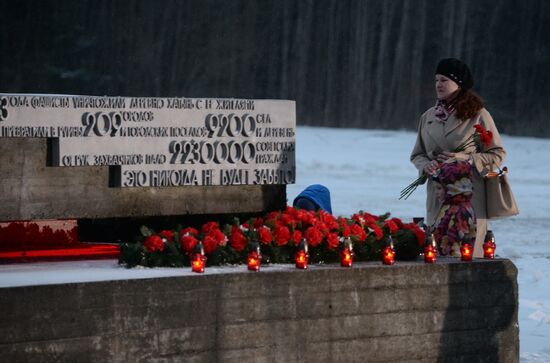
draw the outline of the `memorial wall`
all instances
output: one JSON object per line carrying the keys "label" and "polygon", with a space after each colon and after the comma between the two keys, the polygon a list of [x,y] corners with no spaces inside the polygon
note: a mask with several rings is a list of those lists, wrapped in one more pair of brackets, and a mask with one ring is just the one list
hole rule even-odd
{"label": "memorial wall", "polygon": [[295,182],[295,101],[172,97],[163,98],[57,95],[0,94],[0,185],[2,189],[0,220],[68,218],[107,218],[118,217],[262,212],[283,207],[286,203],[285,184]]}

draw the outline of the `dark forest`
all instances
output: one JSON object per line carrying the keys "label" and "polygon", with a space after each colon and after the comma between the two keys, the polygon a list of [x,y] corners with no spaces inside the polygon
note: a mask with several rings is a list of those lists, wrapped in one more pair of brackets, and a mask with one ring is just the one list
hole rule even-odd
{"label": "dark forest", "polygon": [[337,127],[398,129],[415,129],[421,113],[436,102],[433,87],[434,70],[439,58],[456,57],[470,64],[475,80],[474,90],[483,97],[501,132],[515,135],[550,136],[546,121],[550,112],[550,2],[543,0],[520,1],[516,0],[407,0],[161,0],[157,1],[133,0],[71,0],[1,1],[0,17],[0,93],[52,93],[89,95],[214,97],[297,100],[297,124]]}

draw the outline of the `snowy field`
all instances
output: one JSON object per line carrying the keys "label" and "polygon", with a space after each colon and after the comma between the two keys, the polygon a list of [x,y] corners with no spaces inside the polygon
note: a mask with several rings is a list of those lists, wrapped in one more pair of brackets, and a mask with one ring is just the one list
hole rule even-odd
{"label": "snowy field", "polygon": [[[409,155],[415,140],[415,133],[402,131],[387,131],[299,127],[297,134],[297,184],[288,186],[287,192],[289,203],[307,185],[318,183],[326,186],[331,190],[333,211],[335,215],[349,216],[360,209],[375,214],[381,214],[389,211],[394,216],[407,220],[424,214],[425,189],[419,189],[406,201],[398,201],[399,191],[416,177],[416,171],[409,161]],[[544,167],[550,152],[550,140],[533,138],[511,137],[504,135],[503,142],[508,152],[505,164],[510,169],[509,179],[521,211],[519,216],[509,219],[491,222],[490,227],[495,233],[498,255],[512,260],[519,269],[519,311],[521,362],[528,363],[550,362],[550,234],[546,230],[550,225],[550,171]],[[30,265],[0,265],[0,287],[101,280],[158,277],[191,274],[188,270],[163,268],[126,270],[117,266],[115,260],[95,261],[37,263]],[[229,268],[209,268],[206,273],[226,273]],[[272,270],[292,268],[286,265],[268,267]]]}
{"label": "snowy field", "polygon": [[[417,177],[416,170],[408,160],[417,135],[412,132],[299,127],[297,135],[297,183],[288,187],[287,191],[289,202],[307,185],[318,183],[330,188],[334,215],[348,216],[361,209],[374,214],[381,214],[388,211],[394,216],[407,220],[417,216],[424,216],[425,188],[420,188],[406,201],[398,200],[400,190]],[[520,340],[521,362],[537,363],[550,361],[550,232],[550,183],[550,169],[545,168],[550,152],[550,140],[509,136],[503,135],[503,143],[508,153],[504,164],[509,167],[509,179],[520,209],[520,215],[512,218],[490,222],[490,227],[494,232],[497,245],[497,255],[511,259],[518,268]]]}

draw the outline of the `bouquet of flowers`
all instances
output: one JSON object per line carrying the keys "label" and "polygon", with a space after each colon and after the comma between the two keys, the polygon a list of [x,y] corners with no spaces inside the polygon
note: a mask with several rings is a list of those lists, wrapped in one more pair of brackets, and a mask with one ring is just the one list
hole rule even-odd
{"label": "bouquet of flowers", "polygon": [[[456,153],[465,151],[468,147],[475,146],[477,152],[480,152],[483,147],[487,147],[490,145],[493,135],[490,130],[486,130],[479,124],[473,125],[475,132],[456,148],[452,151]],[[402,190],[401,190],[399,199],[407,199],[418,187],[426,182],[428,176],[424,172],[423,174]]]}
{"label": "bouquet of flowers", "polygon": [[264,215],[253,217],[242,223],[235,217],[225,223],[217,221],[209,221],[201,226],[184,228],[180,225],[175,228],[157,232],[145,226],[140,227],[141,236],[134,243],[122,243],[119,263],[127,267],[142,266],[155,267],[166,266],[173,267],[190,266],[195,247],[201,243],[207,266],[228,265],[246,263],[249,250],[255,244],[261,251],[262,263],[292,263],[294,254],[301,241],[306,241],[309,247],[310,263],[328,263],[338,261],[346,239],[353,243],[356,261],[376,260],[380,258],[380,252],[389,236],[395,241],[396,247],[404,245],[403,254],[396,248],[397,258],[415,258],[418,254],[425,238],[423,230],[414,223],[403,223],[399,218],[391,218],[389,213],[378,216],[362,211],[354,214],[349,218],[335,216],[322,210],[310,211],[288,207],[283,210],[270,212]]}

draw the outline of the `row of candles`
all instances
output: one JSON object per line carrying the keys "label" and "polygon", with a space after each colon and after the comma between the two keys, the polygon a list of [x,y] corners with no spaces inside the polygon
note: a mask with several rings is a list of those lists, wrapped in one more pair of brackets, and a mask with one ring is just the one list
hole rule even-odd
{"label": "row of candles", "polygon": [[[493,232],[489,230],[486,235],[484,241],[483,246],[482,244],[485,259],[494,259],[496,245]],[[437,255],[437,248],[435,240],[432,234],[431,237],[431,242],[427,244],[424,248],[424,263],[435,263]],[[460,245],[461,261],[469,262],[472,261],[473,255],[473,248],[469,243],[465,242]]]}
{"label": "row of candles", "polygon": [[[204,272],[206,263],[206,258],[202,244],[199,242],[193,252],[191,261],[192,271],[200,273]],[[249,250],[247,261],[248,270],[253,271],[260,271],[262,257],[259,244],[254,242]],[[294,256],[295,260],[295,265],[297,269],[307,269],[309,257],[307,241],[304,238],[300,243]],[[352,267],[354,255],[352,242],[350,238],[346,238],[343,243],[343,247],[340,253],[340,263],[342,267]],[[492,231],[488,231],[483,244],[484,259],[493,259],[495,254],[496,244]],[[436,263],[437,255],[437,245],[432,234],[431,238],[424,248],[424,262],[432,264]],[[381,260],[384,265],[393,265],[395,262],[395,249],[390,236],[386,245],[381,252]],[[465,242],[460,246],[461,257],[461,261],[470,262],[473,257],[473,248],[469,243]]]}

